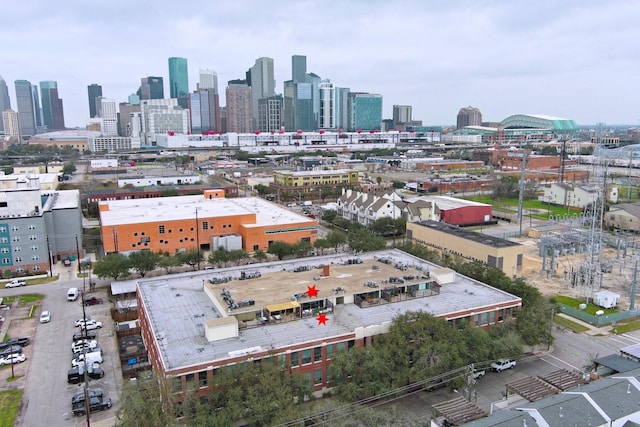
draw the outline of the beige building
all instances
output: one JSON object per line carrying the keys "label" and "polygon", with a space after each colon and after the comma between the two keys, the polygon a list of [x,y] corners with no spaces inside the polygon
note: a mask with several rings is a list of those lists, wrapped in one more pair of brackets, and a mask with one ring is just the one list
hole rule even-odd
{"label": "beige building", "polygon": [[440,222],[430,220],[413,223],[407,223],[407,238],[436,250],[443,255],[456,255],[469,260],[481,262],[501,270],[506,274],[513,277],[518,277],[522,274],[524,248],[521,244],[476,232],[459,227]]}
{"label": "beige building", "polygon": [[605,213],[604,218],[605,225],[610,229],[615,229],[628,231],[637,233],[640,232],[640,203],[627,203],[625,204],[620,204],[611,206],[608,212]]}

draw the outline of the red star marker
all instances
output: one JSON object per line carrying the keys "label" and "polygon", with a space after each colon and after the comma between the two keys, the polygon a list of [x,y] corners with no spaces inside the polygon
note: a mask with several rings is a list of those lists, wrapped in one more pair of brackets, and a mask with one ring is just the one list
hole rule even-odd
{"label": "red star marker", "polygon": [[316,285],[315,284],[312,286],[307,286],[308,290],[306,292],[310,298],[312,297],[316,297],[318,294],[319,290],[316,289]]}
{"label": "red star marker", "polygon": [[326,325],[326,323],[329,319],[327,318],[326,314],[323,313],[316,317],[317,322],[318,320],[318,325],[323,324],[321,325]]}

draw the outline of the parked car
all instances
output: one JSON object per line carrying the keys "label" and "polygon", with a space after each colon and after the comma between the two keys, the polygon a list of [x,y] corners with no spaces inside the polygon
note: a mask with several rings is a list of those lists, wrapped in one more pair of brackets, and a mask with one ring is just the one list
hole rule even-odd
{"label": "parked car", "polygon": [[[95,366],[96,363],[102,363],[103,359],[101,353],[101,349],[95,348],[86,353],[86,358],[89,366]],[[72,368],[80,365],[84,366],[85,354],[81,353],[74,357],[71,362]]]}
{"label": "parked car", "polygon": [[48,311],[43,311],[40,316],[40,323],[49,323],[51,319],[51,313]]}
{"label": "parked car", "polygon": [[93,330],[98,329],[102,327],[102,322],[88,322],[85,324],[81,324],[81,329],[86,330]]}
{"label": "parked car", "polygon": [[88,318],[87,319],[81,318],[76,320],[75,321],[75,326],[78,327],[82,325],[83,323],[88,322],[98,322],[94,319]]}
{"label": "parked car", "polygon": [[486,374],[485,370],[478,370],[473,373],[473,379],[476,380],[480,379],[481,378]]}
{"label": "parked car", "polygon": [[[91,413],[104,410],[111,408],[112,404],[111,399],[107,397],[103,398],[94,397],[89,399],[89,412]],[[72,404],[72,411],[75,416],[82,416],[86,414],[86,409],[85,402],[81,402],[83,403]]]}
{"label": "parked car", "polygon": [[80,353],[87,349],[87,350],[96,348],[97,346],[97,341],[95,340],[84,340],[74,341],[71,347],[73,353]]}
{"label": "parked car", "polygon": [[0,357],[2,357],[15,353],[22,353],[22,347],[18,345],[7,345],[1,348],[0,349]]}
{"label": "parked car", "polygon": [[491,366],[492,370],[496,372],[500,372],[509,369],[511,369],[516,366],[516,361],[511,359],[500,359],[497,361],[492,363]]}
{"label": "parked car", "polygon": [[64,261],[63,259],[63,264],[66,268],[67,267],[71,266],[71,261],[69,259],[65,259]]}
{"label": "parked car", "polygon": [[89,331],[82,329],[81,332],[74,333],[73,337],[73,341],[76,341],[86,339],[92,340],[96,339],[97,335],[95,332]]}
{"label": "parked car", "polygon": [[0,358],[0,366],[3,365],[8,365],[12,364],[21,363],[25,361],[26,360],[26,356],[24,354],[20,353],[13,353],[15,354],[10,354],[4,357]]}
{"label": "parked car", "polygon": [[10,338],[3,342],[12,345],[18,345],[22,347],[27,347],[30,343],[30,339],[27,337],[22,337],[18,338]]}
{"label": "parked car", "polygon": [[12,288],[26,286],[26,281],[23,280],[13,279],[12,280],[8,282],[5,284],[5,288]]}
{"label": "parked car", "polygon": [[90,296],[92,297],[88,297],[84,298],[84,304],[87,306],[101,304],[105,303],[104,302],[102,298],[94,297],[96,296]]}
{"label": "parked car", "polygon": [[[102,398],[103,396],[103,391],[99,389],[94,389],[96,390],[87,390],[87,394],[89,398]],[[85,400],[85,394],[84,392],[80,392],[75,394],[74,395],[71,401],[72,405],[80,402],[84,402]]]}
{"label": "parked car", "polygon": [[[84,370],[80,370],[77,366],[68,371],[68,382],[72,384],[76,384],[84,381],[84,377],[85,373]],[[97,367],[93,367],[90,372],[87,373],[87,376],[92,379],[98,379],[104,377],[104,372],[101,368]]]}

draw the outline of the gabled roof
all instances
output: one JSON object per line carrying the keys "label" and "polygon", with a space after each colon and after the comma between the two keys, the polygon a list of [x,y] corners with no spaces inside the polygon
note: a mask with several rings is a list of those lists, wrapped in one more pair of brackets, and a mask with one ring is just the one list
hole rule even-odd
{"label": "gabled roof", "polygon": [[625,212],[633,216],[640,218],[640,203],[624,203],[626,204],[621,204],[615,205],[610,207],[610,213],[613,213],[620,210]]}

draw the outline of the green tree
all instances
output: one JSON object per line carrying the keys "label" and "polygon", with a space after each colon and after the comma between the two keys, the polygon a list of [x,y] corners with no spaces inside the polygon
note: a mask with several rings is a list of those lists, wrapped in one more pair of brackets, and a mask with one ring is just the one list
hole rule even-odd
{"label": "green tree", "polygon": [[330,231],[325,237],[329,246],[335,248],[336,253],[342,245],[346,244],[348,240],[346,234],[342,232],[338,231]]}
{"label": "green tree", "polygon": [[202,254],[202,252],[194,248],[178,254],[176,256],[182,265],[187,264],[193,267],[194,271],[198,263],[204,262],[204,257]]}
{"label": "green tree", "polygon": [[235,250],[229,251],[229,260],[236,263],[236,265],[240,265],[241,261],[245,259],[249,258],[249,254],[244,250],[240,249],[241,250]]}
{"label": "green tree", "polygon": [[115,426],[120,427],[150,427],[175,425],[176,414],[173,411],[175,401],[174,396],[171,392],[169,380],[155,377],[150,379],[140,380],[134,382],[130,381],[126,381],[123,385],[120,404],[116,414],[116,419]]}
{"label": "green tree", "polygon": [[323,212],[322,219],[323,220],[327,222],[333,222],[337,215],[337,211],[332,209],[328,209]]}
{"label": "green tree", "polygon": [[348,245],[351,250],[357,252],[366,252],[384,249],[386,245],[384,238],[372,234],[367,230],[363,228],[349,233],[348,238]]}
{"label": "green tree", "polygon": [[173,256],[167,252],[158,253],[159,258],[158,262],[158,266],[164,269],[168,275],[170,273],[172,268],[180,266],[182,264],[180,260],[175,256]]}
{"label": "green tree", "polygon": [[331,243],[325,238],[317,238],[314,242],[313,247],[318,250],[319,254],[322,255],[324,250],[332,247]]}
{"label": "green tree", "polygon": [[115,280],[129,276],[130,263],[129,259],[124,255],[117,253],[110,253],[95,263],[93,269],[93,273],[100,278],[112,278]]}
{"label": "green tree", "polygon": [[222,265],[226,267],[228,262],[231,260],[229,252],[224,249],[224,248],[220,246],[216,250],[211,252],[208,258],[209,263],[217,266]]}
{"label": "green tree", "polygon": [[260,262],[264,262],[268,257],[266,253],[262,250],[261,249],[257,249],[253,254],[253,258],[254,258]]}
{"label": "green tree", "polygon": [[267,251],[269,253],[277,256],[280,261],[286,256],[294,254],[294,249],[293,245],[291,245],[283,241],[274,241],[269,247]]}
{"label": "green tree", "polygon": [[518,197],[519,191],[519,178],[514,176],[502,176],[501,179],[496,180],[492,187],[492,199],[495,200]]}
{"label": "green tree", "polygon": [[158,265],[160,258],[159,254],[146,250],[131,253],[129,256],[130,268],[134,269],[141,277],[145,277],[147,273],[154,270]]}
{"label": "green tree", "polygon": [[269,192],[269,187],[262,184],[258,184],[253,187],[256,192],[261,196],[263,196]]}
{"label": "green tree", "polygon": [[393,179],[392,184],[393,188],[396,189],[400,189],[404,188],[405,184],[405,182],[394,180]]}
{"label": "green tree", "polygon": [[69,165],[65,165],[62,169],[62,173],[65,174],[71,175],[72,174],[76,171],[76,169],[75,165],[71,164],[67,164]]}

